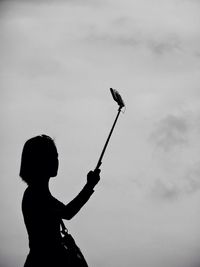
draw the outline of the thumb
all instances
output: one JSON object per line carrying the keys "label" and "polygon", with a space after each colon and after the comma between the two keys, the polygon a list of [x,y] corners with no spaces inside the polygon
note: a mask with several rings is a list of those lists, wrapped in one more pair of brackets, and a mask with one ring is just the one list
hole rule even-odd
{"label": "thumb", "polygon": [[94,170],[95,175],[96,174],[100,174],[101,170],[98,168]]}

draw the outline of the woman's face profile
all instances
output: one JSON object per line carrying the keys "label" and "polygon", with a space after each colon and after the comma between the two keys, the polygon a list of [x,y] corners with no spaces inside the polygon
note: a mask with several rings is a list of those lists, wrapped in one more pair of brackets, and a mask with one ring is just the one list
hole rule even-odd
{"label": "woman's face profile", "polygon": [[57,176],[58,169],[59,163],[57,150],[56,153],[53,154],[49,159],[49,163],[48,163],[50,170],[50,177],[54,177]]}

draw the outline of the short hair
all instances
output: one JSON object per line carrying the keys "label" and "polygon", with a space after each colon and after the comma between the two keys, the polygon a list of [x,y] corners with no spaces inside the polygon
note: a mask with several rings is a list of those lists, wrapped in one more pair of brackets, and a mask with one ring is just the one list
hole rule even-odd
{"label": "short hair", "polygon": [[37,176],[41,176],[50,175],[51,163],[51,159],[56,156],[57,156],[57,151],[56,146],[53,139],[52,138],[48,136],[43,134],[43,135],[36,136],[26,141],[23,148],[21,158],[21,163],[19,176],[21,177],[23,181],[25,181],[28,185],[37,180]]}

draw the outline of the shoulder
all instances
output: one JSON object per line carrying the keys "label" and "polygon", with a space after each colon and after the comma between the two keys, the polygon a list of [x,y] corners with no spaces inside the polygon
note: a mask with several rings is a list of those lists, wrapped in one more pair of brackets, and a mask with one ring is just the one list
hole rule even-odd
{"label": "shoulder", "polygon": [[34,190],[28,186],[25,190],[24,192],[22,201],[24,202],[25,201],[36,199],[36,192],[34,192]]}
{"label": "shoulder", "polygon": [[30,209],[34,209],[34,207],[36,207],[41,206],[42,202],[43,202],[41,198],[40,193],[39,195],[36,191],[29,187],[28,186],[24,192],[22,200],[22,209],[25,210]]}
{"label": "shoulder", "polygon": [[32,197],[33,197],[32,193],[29,187],[27,187],[24,192],[23,196],[22,201],[23,202],[31,198]]}

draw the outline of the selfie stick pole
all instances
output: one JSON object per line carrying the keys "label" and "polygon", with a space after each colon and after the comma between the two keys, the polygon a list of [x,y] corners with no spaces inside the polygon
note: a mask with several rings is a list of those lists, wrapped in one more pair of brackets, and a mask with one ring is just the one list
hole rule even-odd
{"label": "selfie stick pole", "polygon": [[106,150],[108,144],[114,129],[117,121],[119,117],[120,113],[122,109],[125,105],[120,95],[117,90],[110,88],[110,90],[114,100],[118,103],[119,106],[117,115],[111,129],[105,144],[104,146],[101,154],[95,169],[94,171],[98,169],[100,168],[98,167],[100,167],[102,163],[102,159]]}

